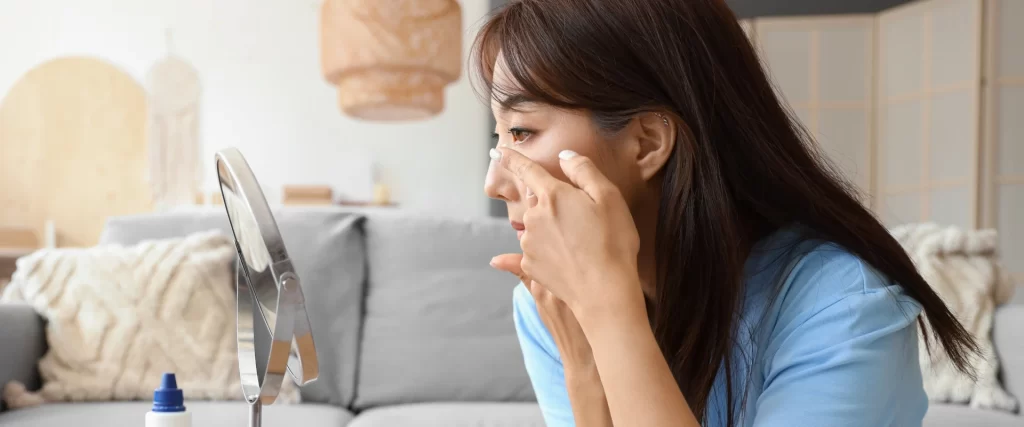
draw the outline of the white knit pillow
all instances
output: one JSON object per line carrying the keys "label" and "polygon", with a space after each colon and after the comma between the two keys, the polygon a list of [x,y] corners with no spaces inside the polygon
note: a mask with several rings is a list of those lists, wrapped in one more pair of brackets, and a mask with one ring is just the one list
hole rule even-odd
{"label": "white knit pillow", "polygon": [[995,307],[1009,300],[1013,292],[1012,284],[998,262],[996,254],[996,232],[992,230],[967,230],[928,223],[907,225],[894,228],[891,232],[905,248],[923,277],[950,308],[967,330],[973,334],[979,345],[982,354],[971,359],[977,374],[977,382],[959,372],[940,348],[934,347],[931,355],[924,351],[923,334],[919,340],[921,344],[920,359],[925,388],[930,400],[938,402],[969,403],[971,407],[1015,411],[1019,403],[1000,386],[998,379],[999,365],[990,336]]}
{"label": "white knit pillow", "polygon": [[[232,239],[212,230],[174,239],[145,241],[133,246],[106,245],[83,249],[56,249],[42,250],[18,260],[16,272],[0,297],[0,302],[27,302],[47,320],[46,337],[49,348],[38,364],[43,384],[36,398],[26,398],[24,388],[14,383],[5,387],[5,401],[31,404],[43,401],[98,401],[151,399],[163,372],[174,372],[187,400],[240,400],[242,396],[238,375],[235,333],[235,299],[233,265],[235,254]],[[278,402],[299,402],[299,390],[287,377]]]}

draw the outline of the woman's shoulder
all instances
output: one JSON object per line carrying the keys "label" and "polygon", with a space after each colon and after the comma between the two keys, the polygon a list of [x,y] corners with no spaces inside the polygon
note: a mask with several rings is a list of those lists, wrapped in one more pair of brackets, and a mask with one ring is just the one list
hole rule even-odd
{"label": "woman's shoulder", "polygon": [[[777,280],[765,288],[777,291],[772,298],[762,300],[768,308],[762,312],[765,316],[749,319],[759,333],[757,343],[759,377],[764,383],[758,398],[756,420],[770,424],[792,425],[795,419],[815,419],[819,425],[852,425],[869,420],[875,425],[905,425],[909,419],[919,423],[927,407],[927,398],[922,386],[919,366],[917,318],[921,311],[920,305],[906,294],[901,287],[855,254],[836,244],[822,241],[803,240],[788,256],[775,258]],[[808,409],[798,403],[809,399],[819,403]],[[874,385],[886,383],[882,391]]]}
{"label": "woman's shoulder", "polygon": [[810,249],[797,256],[786,278],[790,291],[813,291],[820,296],[841,299],[848,296],[900,289],[901,288],[857,255],[835,243],[815,241],[811,243]]}
{"label": "woman's shoulder", "polygon": [[811,239],[802,239],[787,247],[785,254],[775,254],[771,261],[761,261],[766,264],[774,264],[773,268],[767,268],[754,280],[764,282],[753,284],[776,313],[778,324],[799,324],[826,310],[831,314],[846,315],[854,317],[885,314],[892,323],[902,325],[910,324],[921,311],[921,306],[912,298],[904,292],[903,288],[858,256],[836,243]]}

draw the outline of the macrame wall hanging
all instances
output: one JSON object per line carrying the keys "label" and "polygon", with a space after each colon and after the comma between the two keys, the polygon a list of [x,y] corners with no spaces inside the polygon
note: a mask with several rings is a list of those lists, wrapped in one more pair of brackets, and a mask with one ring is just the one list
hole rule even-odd
{"label": "macrame wall hanging", "polygon": [[150,164],[149,177],[154,199],[154,208],[158,211],[166,211],[179,206],[195,204],[201,195],[202,176],[201,145],[199,139],[199,109],[201,90],[198,74],[192,65],[173,53],[171,35],[168,29],[167,36],[167,57],[155,64],[145,76],[148,95],[148,131]]}

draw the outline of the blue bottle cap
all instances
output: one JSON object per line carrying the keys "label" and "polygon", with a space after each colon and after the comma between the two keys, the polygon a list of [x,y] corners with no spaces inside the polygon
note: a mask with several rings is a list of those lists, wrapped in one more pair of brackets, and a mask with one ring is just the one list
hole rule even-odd
{"label": "blue bottle cap", "polygon": [[177,387],[175,373],[164,373],[162,377],[160,386],[154,392],[152,412],[184,412],[185,408],[182,390]]}

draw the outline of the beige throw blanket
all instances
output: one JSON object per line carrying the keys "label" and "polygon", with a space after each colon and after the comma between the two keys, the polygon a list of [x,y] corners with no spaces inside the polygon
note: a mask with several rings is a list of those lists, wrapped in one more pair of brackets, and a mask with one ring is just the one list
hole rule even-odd
{"label": "beige throw blanket", "polygon": [[997,236],[995,230],[964,230],[954,227],[944,227],[929,223],[900,226],[892,230],[892,234],[900,241],[924,278],[946,303],[969,332],[974,334],[982,353],[972,360],[977,376],[977,382],[957,371],[946,355],[939,349],[933,349],[931,356],[925,351],[922,337],[920,359],[925,388],[930,400],[938,402],[969,403],[971,407],[1012,411],[1016,410],[1018,402],[1002,388],[998,380],[998,362],[990,336],[995,307],[1009,300],[1013,292],[1013,285],[999,264],[996,253]]}
{"label": "beige throw blanket", "polygon": [[[235,338],[235,300],[233,268],[235,254],[232,239],[217,232],[205,232],[181,238],[143,242],[133,246],[107,245],[84,249],[58,249],[42,250],[20,259],[11,282],[0,295],[0,302],[27,302],[47,320],[46,337],[49,348],[38,365],[42,379],[42,389],[36,393],[27,392],[23,385],[13,382],[4,387],[4,398],[12,408],[35,405],[47,401],[83,401],[150,400],[163,372],[174,372],[187,400],[241,400],[242,394],[239,382]],[[278,402],[298,402],[298,388],[287,377]]]}

